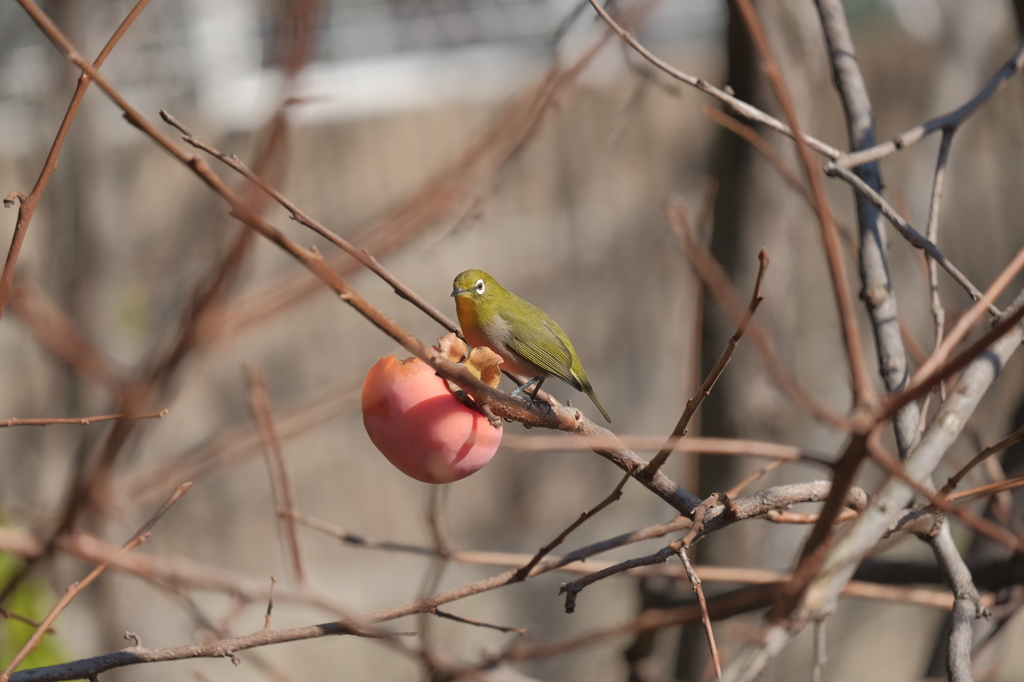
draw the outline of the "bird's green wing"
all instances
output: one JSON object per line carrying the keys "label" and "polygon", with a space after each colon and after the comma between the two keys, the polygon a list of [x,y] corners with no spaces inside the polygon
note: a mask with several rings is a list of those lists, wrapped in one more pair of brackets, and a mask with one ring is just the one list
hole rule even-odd
{"label": "bird's green wing", "polygon": [[543,323],[544,329],[539,333],[525,333],[519,328],[513,327],[513,333],[507,344],[514,352],[551,375],[563,380],[578,390],[582,390],[581,384],[571,371],[575,352],[558,338],[565,335],[558,327],[552,327],[546,319]]}

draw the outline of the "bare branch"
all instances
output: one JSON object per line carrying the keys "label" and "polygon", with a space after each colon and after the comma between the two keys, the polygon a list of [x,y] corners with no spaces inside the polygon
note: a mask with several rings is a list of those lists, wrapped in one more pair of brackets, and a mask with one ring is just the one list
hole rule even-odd
{"label": "bare branch", "polygon": [[957,127],[976,111],[978,107],[1004,87],[1014,75],[1024,67],[1024,43],[1023,41],[1014,54],[1001,68],[977,95],[957,109],[937,117],[897,135],[893,139],[836,159],[834,165],[850,168],[883,158],[917,143],[933,132]]}

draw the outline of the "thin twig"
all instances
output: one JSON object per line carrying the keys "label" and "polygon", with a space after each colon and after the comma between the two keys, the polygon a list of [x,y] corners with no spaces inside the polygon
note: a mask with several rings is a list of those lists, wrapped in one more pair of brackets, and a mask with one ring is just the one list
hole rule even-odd
{"label": "thin twig", "polygon": [[163,516],[193,485],[190,481],[179,486],[174,492],[143,526],[123,545],[114,559],[98,565],[82,579],[69,585],[62,597],[46,616],[32,635],[21,648],[0,675],[0,682],[8,682],[12,674],[25,659],[39,644],[42,638],[56,619],[77,595],[94,581],[115,561],[148,539],[152,529]]}
{"label": "thin twig", "polygon": [[[17,193],[13,193],[4,199],[5,206],[9,206],[14,197],[20,201],[19,210],[10,248],[0,278],[0,318],[2,318],[12,289],[16,264],[33,216],[42,195],[53,173],[56,169],[59,154],[68,132],[91,81],[90,77],[83,73],[79,79],[78,84],[35,184],[28,196]],[[99,69],[131,25],[148,4],[149,0],[138,1],[107,42],[93,63],[94,69]]]}
{"label": "thin twig", "polygon": [[[851,171],[844,168],[836,167],[827,169],[827,173],[845,180],[861,195],[870,200],[881,212],[906,241],[916,248],[920,249],[935,262],[939,264],[976,301],[982,297],[982,293],[935,245],[916,230],[877,192]],[[988,309],[994,316],[1000,313],[999,309],[990,303]]]}
{"label": "thin twig", "polygon": [[[598,0],[589,0],[590,4],[612,31],[650,63],[673,78],[696,88],[723,102],[738,115],[748,120],[761,124],[789,137],[795,137],[792,129],[784,123],[725,91],[710,84],[705,79],[687,74],[677,69],[655,55],[642,45],[629,31],[614,20]],[[841,151],[809,135],[803,135],[804,142],[816,151],[832,160],[844,156]]]}
{"label": "thin twig", "polygon": [[[932,193],[929,209],[929,214],[925,237],[932,245],[937,242],[939,222],[939,217],[949,156],[953,135],[953,130],[944,130],[942,136],[934,175]],[[934,346],[937,347],[942,343],[945,324],[945,313],[939,293],[937,262],[926,254],[928,277],[929,295],[934,327]]]}
{"label": "thin twig", "polygon": [[696,595],[701,612],[701,620],[706,634],[717,679],[722,679],[722,670],[711,622],[707,609],[707,605],[700,578],[689,560],[686,547],[680,547],[677,552],[682,562],[691,585]]}
{"label": "thin twig", "polygon": [[1005,86],[1014,75],[1024,67],[1024,42],[1022,42],[1014,54],[982,89],[978,94],[957,109],[929,120],[906,131],[885,142],[880,143],[870,148],[842,156],[834,161],[835,165],[849,168],[883,158],[917,143],[933,132],[958,126],[977,110],[979,106]]}
{"label": "thin twig", "polygon": [[492,629],[502,632],[519,634],[520,635],[526,635],[528,631],[524,628],[517,628],[497,625],[461,617],[438,609],[434,609],[433,614],[439,617],[465,624]]}
{"label": "thin twig", "polygon": [[755,471],[726,491],[725,495],[730,498],[738,496],[741,492],[754,482],[758,480],[782,464],[784,460],[776,460]]}
{"label": "thin twig", "polygon": [[187,128],[166,110],[161,110],[160,115],[163,120],[181,132],[185,142],[212,155],[240,174],[288,211],[294,220],[311,229],[347,253],[390,285],[399,296],[411,302],[449,331],[458,332],[459,328],[455,323],[410,288],[402,283],[387,270],[365,249],[359,249],[308,215],[258,175],[254,173],[236,156],[226,154],[198,138]]}
{"label": "thin twig", "polygon": [[873,402],[875,393],[871,383],[861,342],[853,301],[838,233],[825,190],[820,170],[803,135],[795,107],[757,13],[749,0],[736,0],[736,5],[764,62],[765,72],[786,115],[786,119],[794,133],[793,139],[806,179],[810,186],[818,219],[842,333],[847,362],[851,375],[851,387],[855,409]]}
{"label": "thin twig", "polygon": [[[653,475],[662,467],[681,439],[686,435],[689,422],[705,399],[709,396],[714,386],[727,367],[763,297],[761,290],[764,275],[769,263],[769,257],[767,251],[763,249],[758,254],[759,266],[751,298],[735,332],[730,339],[718,360],[697,391],[686,403],[685,408],[671,434],[657,454],[652,459],[641,476]],[[673,225],[676,229],[688,232],[691,240],[696,241],[685,210],[680,206],[674,206],[670,212]]]}
{"label": "thin twig", "polygon": [[[684,245],[686,254],[697,273],[719,305],[737,324],[745,317],[747,308],[741,301],[724,269],[715,259],[705,244],[694,236],[691,231],[685,230],[680,216],[681,208],[674,201],[665,207],[668,221]],[[752,319],[749,325],[749,333],[752,342],[761,355],[768,373],[778,386],[786,392],[795,402],[817,418],[840,430],[848,430],[849,420],[821,402],[802,386],[785,367],[764,328]]]}
{"label": "thin twig", "polygon": [[131,414],[123,413],[77,418],[11,418],[4,420],[0,420],[0,428],[6,428],[16,426],[45,426],[61,424],[77,425],[82,426],[100,422],[122,419],[160,419],[169,413],[169,409],[165,408],[158,411],[145,414]]}
{"label": "thin twig", "polygon": [[264,623],[264,631],[269,631],[271,627],[271,621],[274,602],[274,589],[277,583],[276,577],[271,576],[270,581],[270,586]]}
{"label": "thin twig", "polygon": [[975,457],[952,476],[948,480],[939,493],[948,495],[971,470],[980,463],[989,457],[1010,447],[1015,444],[1024,440],[1024,424],[1012,433],[1000,441],[992,445],[985,448]]}
{"label": "thin twig", "polygon": [[277,434],[265,374],[259,366],[247,364],[244,371],[249,391],[249,402],[263,449],[266,456],[275,502],[276,514],[279,519],[283,542],[287,550],[294,578],[300,583],[306,582],[306,574],[300,537],[295,519],[297,513],[296,496],[290,471]]}
{"label": "thin twig", "polygon": [[585,522],[617,500],[621,498],[621,492],[624,486],[632,476],[626,473],[621,479],[612,492],[593,508],[582,512],[578,519],[561,532],[558,536],[539,550],[530,560],[517,571],[510,582],[519,582],[528,577],[536,565],[556,547],[565,541],[569,534]]}
{"label": "thin twig", "polygon": [[603,569],[588,574],[576,580],[560,585],[559,594],[566,594],[564,608],[566,613],[571,614],[575,612],[577,598],[580,592],[588,586],[606,578],[639,567],[666,563],[676,552],[676,548],[670,545],[653,554],[624,561]]}
{"label": "thin twig", "polygon": [[948,495],[949,502],[959,501],[974,497],[985,496],[1024,487],[1024,476],[1006,479]]}

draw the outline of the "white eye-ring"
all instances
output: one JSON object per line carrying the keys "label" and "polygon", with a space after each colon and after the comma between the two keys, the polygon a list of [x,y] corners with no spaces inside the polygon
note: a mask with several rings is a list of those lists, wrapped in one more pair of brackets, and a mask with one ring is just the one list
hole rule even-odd
{"label": "white eye-ring", "polygon": [[479,279],[476,283],[474,288],[478,295],[483,294],[485,290],[485,284],[483,280]]}

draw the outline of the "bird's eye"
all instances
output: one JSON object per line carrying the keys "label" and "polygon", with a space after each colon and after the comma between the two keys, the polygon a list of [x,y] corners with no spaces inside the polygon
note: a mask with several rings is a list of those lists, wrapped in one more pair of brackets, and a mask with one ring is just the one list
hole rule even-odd
{"label": "bird's eye", "polygon": [[485,286],[484,281],[481,279],[476,282],[475,288],[476,294],[483,294],[485,290]]}

